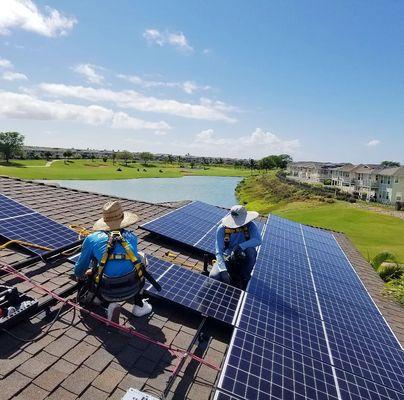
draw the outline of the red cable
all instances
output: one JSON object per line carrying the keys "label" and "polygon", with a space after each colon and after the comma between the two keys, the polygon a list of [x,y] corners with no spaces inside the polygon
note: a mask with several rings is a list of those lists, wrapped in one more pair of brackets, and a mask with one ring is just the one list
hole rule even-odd
{"label": "red cable", "polygon": [[24,281],[29,282],[32,286],[41,290],[48,294],[58,301],[87,314],[108,326],[111,326],[123,332],[154,344],[174,353],[181,353],[182,358],[189,356],[196,361],[220,372],[220,368],[215,365],[208,362],[192,353],[188,353],[180,349],[164,344],[136,331],[132,328],[123,326],[107,319],[98,314],[88,310],[73,302],[60,296],[48,289],[38,284],[22,273],[12,267],[11,266],[0,261],[1,269],[19,278]]}

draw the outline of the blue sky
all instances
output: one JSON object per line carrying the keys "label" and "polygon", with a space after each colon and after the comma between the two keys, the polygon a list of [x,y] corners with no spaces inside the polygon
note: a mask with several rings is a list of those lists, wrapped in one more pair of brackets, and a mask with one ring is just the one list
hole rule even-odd
{"label": "blue sky", "polygon": [[0,5],[0,130],[16,130],[24,133],[29,144],[86,148],[100,148],[185,154],[255,158],[274,153],[290,153],[297,160],[376,162],[387,159],[404,162],[404,24],[404,3],[396,1],[219,1],[79,1],[1,0]]}

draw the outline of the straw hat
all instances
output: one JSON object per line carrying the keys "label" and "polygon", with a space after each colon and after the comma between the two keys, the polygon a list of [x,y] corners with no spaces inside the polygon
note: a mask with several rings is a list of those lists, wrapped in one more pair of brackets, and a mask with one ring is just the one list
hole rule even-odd
{"label": "straw hat", "polygon": [[97,231],[98,230],[104,231],[117,230],[127,227],[133,224],[138,221],[138,216],[131,212],[123,211],[121,205],[119,201],[110,201],[104,205],[103,210],[103,218],[99,219],[93,226],[93,230]]}
{"label": "straw hat", "polygon": [[241,205],[235,205],[230,209],[230,213],[222,219],[222,223],[225,227],[233,229],[238,228],[245,225],[251,221],[257,218],[259,214],[255,211],[247,211],[245,207]]}

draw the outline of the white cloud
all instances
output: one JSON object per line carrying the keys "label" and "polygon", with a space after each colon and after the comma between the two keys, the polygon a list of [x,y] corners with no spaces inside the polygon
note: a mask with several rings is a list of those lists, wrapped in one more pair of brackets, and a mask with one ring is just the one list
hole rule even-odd
{"label": "white cloud", "polygon": [[204,130],[197,134],[191,147],[203,150],[207,154],[214,156],[225,155],[233,157],[248,158],[261,158],[267,155],[284,153],[293,154],[300,146],[299,139],[285,140],[270,132],[258,128],[248,136],[232,137],[228,137],[224,138],[215,136],[213,129]]}
{"label": "white cloud", "polygon": [[380,140],[376,139],[372,139],[374,140],[370,140],[367,144],[366,142],[366,146],[370,147],[374,147],[380,144]]}
{"label": "white cloud", "polygon": [[161,32],[155,29],[148,29],[143,33],[143,37],[150,43],[154,43],[159,45],[162,46],[165,44],[165,40],[164,35],[160,33]]}
{"label": "white cloud", "polygon": [[16,72],[8,71],[4,72],[3,71],[2,78],[4,80],[9,81],[24,80],[28,80],[28,78],[25,74]]}
{"label": "white cloud", "polygon": [[208,99],[201,99],[200,104],[192,104],[170,99],[160,99],[150,96],[146,96],[138,92],[132,90],[118,91],[114,91],[107,89],[78,86],[72,86],[61,84],[54,84],[44,83],[39,85],[39,89],[46,93],[55,97],[64,97],[75,98],[95,102],[111,102],[121,108],[132,109],[145,112],[150,112],[166,114],[187,118],[203,120],[233,122],[237,121],[229,115],[229,112],[235,110],[235,108],[219,101],[212,101]]}
{"label": "white cloud", "polygon": [[188,41],[184,34],[181,32],[177,33],[168,33],[167,38],[168,43],[173,46],[185,51],[194,51],[193,47],[189,45]]}
{"label": "white cloud", "polygon": [[91,125],[106,125],[118,129],[123,129],[138,130],[143,129],[154,130],[166,130],[170,128],[168,124],[164,121],[156,122],[151,122],[131,117],[125,113],[121,112],[115,112],[110,109],[96,105],[85,106],[55,101],[56,102],[42,100],[34,96],[27,94],[0,91],[0,116],[4,118],[42,120],[59,120],[79,122]]}
{"label": "white cloud", "polygon": [[45,13],[41,12],[33,1],[29,0],[0,0],[0,34],[6,35],[10,33],[12,28],[19,28],[28,31],[34,32],[41,35],[49,37],[54,37],[64,35],[73,28],[77,21],[74,17],[69,17],[65,16],[57,10],[49,7],[45,7]]}
{"label": "white cloud", "polygon": [[170,45],[178,49],[186,52],[190,52],[194,51],[193,47],[189,44],[188,40],[185,35],[181,32],[161,32],[156,29],[148,29],[143,33],[143,37],[147,40],[149,44],[156,44],[160,46]]}
{"label": "white cloud", "polygon": [[87,82],[97,84],[102,84],[104,80],[104,77],[99,71],[103,69],[104,68],[94,65],[90,64],[86,63],[88,64],[79,64],[72,68],[75,72],[83,76]]}
{"label": "white cloud", "polygon": [[188,94],[191,94],[198,90],[202,90],[206,91],[212,89],[208,86],[201,86],[192,81],[176,82],[157,81],[151,80],[146,80],[136,75],[130,75],[118,74],[117,77],[128,81],[136,85],[146,88],[161,87],[174,88],[178,88]]}
{"label": "white cloud", "polygon": [[0,67],[3,68],[13,68],[13,64],[8,60],[0,57]]}

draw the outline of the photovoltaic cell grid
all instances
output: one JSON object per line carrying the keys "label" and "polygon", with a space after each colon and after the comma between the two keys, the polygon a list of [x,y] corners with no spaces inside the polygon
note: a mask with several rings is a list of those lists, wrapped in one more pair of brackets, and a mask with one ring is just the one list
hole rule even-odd
{"label": "photovoltaic cell grid", "polygon": [[331,366],[272,342],[236,328],[231,343],[230,354],[227,359],[225,374],[222,374],[218,385],[221,390],[234,394],[241,399],[255,399],[259,400],[270,399],[277,399],[281,400],[288,399],[300,400],[309,399],[317,400],[330,399],[338,399]]}
{"label": "photovoltaic cell grid", "polygon": [[[404,399],[404,354],[398,342],[372,301],[331,233],[284,220],[271,216],[266,227],[264,238],[238,319],[217,394],[217,399],[236,398],[257,399],[288,398],[337,398],[337,385],[342,399]],[[294,353],[304,358],[308,364],[316,362],[316,376],[323,385],[322,389],[316,386],[315,381],[300,363],[296,372],[292,361]],[[281,372],[277,382],[276,370],[272,375],[265,366],[269,361],[261,359],[262,348],[277,348],[273,355],[279,363],[271,366]],[[328,381],[328,394],[324,390],[324,383]],[[301,256],[303,249],[306,253],[306,262]],[[335,366],[332,376],[331,356]],[[265,390],[260,390],[261,384],[265,384]],[[303,388],[308,389],[303,395]],[[284,384],[292,377],[288,384]]]}
{"label": "photovoltaic cell grid", "polygon": [[[222,218],[228,214],[227,210],[198,201],[195,201],[168,213],[156,219],[141,225],[141,228],[193,247],[210,254],[215,254],[215,243],[216,229]],[[260,232],[263,228],[263,224],[260,222],[256,222]]]}
{"label": "photovoltaic cell grid", "polygon": [[161,291],[158,293],[152,285],[147,285],[146,290],[155,296],[164,298],[196,311],[204,315],[224,322],[228,324],[233,324],[241,303],[243,292],[239,289],[212,279],[206,276],[168,262],[160,260],[154,257],[148,256],[149,266],[149,270],[162,287]]}
{"label": "photovoltaic cell grid", "polygon": [[[0,194],[0,235],[9,240],[20,240],[44,246],[53,249],[57,249],[77,241],[78,237],[76,232],[13,200],[6,196]],[[22,246],[37,254],[42,254],[48,251]]]}

